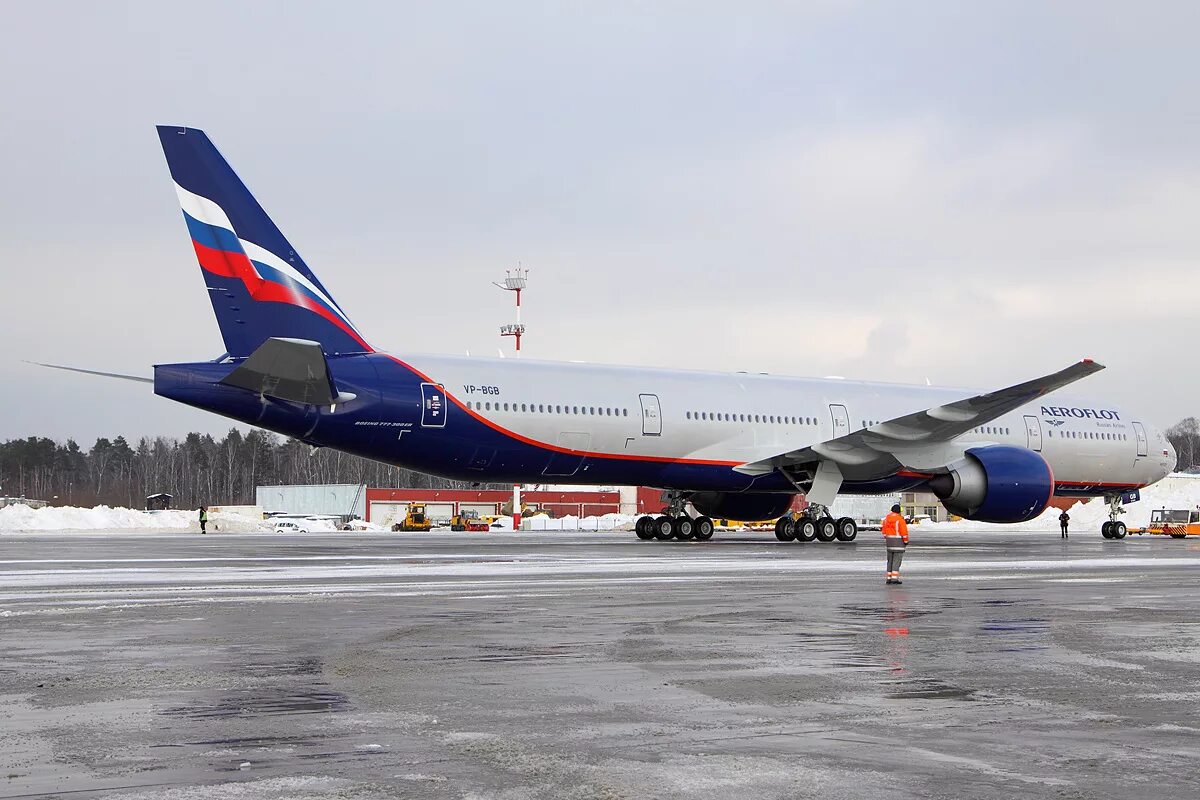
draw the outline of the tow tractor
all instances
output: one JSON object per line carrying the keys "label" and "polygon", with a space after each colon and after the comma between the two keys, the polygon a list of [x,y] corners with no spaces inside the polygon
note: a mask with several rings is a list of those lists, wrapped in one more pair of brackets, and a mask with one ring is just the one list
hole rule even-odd
{"label": "tow tractor", "polygon": [[1160,509],[1152,510],[1149,527],[1131,529],[1127,532],[1134,534],[1168,535],[1174,538],[1182,539],[1188,536],[1200,536],[1200,506],[1196,509]]}

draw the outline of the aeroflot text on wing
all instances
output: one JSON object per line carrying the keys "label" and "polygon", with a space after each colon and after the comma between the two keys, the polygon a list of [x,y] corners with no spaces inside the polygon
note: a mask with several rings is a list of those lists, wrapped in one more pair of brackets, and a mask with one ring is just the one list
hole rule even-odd
{"label": "aeroflot text on wing", "polygon": [[1042,406],[1040,411],[1044,416],[1067,417],[1113,420],[1120,420],[1119,414],[1115,411],[1109,410],[1100,410],[1089,408],[1050,407]]}

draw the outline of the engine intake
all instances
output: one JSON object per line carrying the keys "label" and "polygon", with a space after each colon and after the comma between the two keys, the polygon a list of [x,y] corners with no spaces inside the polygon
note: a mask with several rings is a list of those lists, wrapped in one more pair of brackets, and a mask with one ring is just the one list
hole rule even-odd
{"label": "engine intake", "polygon": [[965,461],[946,474],[931,479],[928,485],[951,513],[970,520],[998,523],[1016,523],[1034,519],[1046,508],[1052,496],[1054,481],[1050,466],[1040,454],[1026,448],[1004,445],[968,449]]}

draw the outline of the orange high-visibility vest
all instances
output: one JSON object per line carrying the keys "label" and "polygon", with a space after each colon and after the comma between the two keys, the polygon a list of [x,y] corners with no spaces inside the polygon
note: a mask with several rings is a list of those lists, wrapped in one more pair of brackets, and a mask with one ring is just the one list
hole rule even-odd
{"label": "orange high-visibility vest", "polygon": [[908,535],[907,524],[904,518],[901,514],[895,512],[891,512],[883,519],[882,532],[884,537],[899,537],[906,545],[908,542]]}

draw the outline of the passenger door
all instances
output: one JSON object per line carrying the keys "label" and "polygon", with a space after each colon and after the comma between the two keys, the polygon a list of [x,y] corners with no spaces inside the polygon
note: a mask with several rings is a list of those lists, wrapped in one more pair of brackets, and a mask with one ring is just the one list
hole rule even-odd
{"label": "passenger door", "polygon": [[848,410],[844,405],[838,404],[830,404],[829,409],[831,414],[832,424],[832,435],[828,438],[836,439],[849,434],[850,430]]}
{"label": "passenger door", "polygon": [[426,428],[444,428],[446,423],[447,401],[443,386],[431,383],[421,383],[422,402],[421,427]]}
{"label": "passenger door", "polygon": [[1027,435],[1027,445],[1029,449],[1039,453],[1042,449],[1042,435],[1039,418],[1027,414],[1024,418]]}
{"label": "passenger door", "polygon": [[639,397],[642,414],[642,420],[643,436],[660,436],[662,432],[662,425],[660,405],[658,396],[654,394],[640,394]]}
{"label": "passenger door", "polygon": [[1136,453],[1138,457],[1145,457],[1148,453],[1148,445],[1146,432],[1142,423],[1134,421],[1132,425],[1135,435],[1137,449]]}

